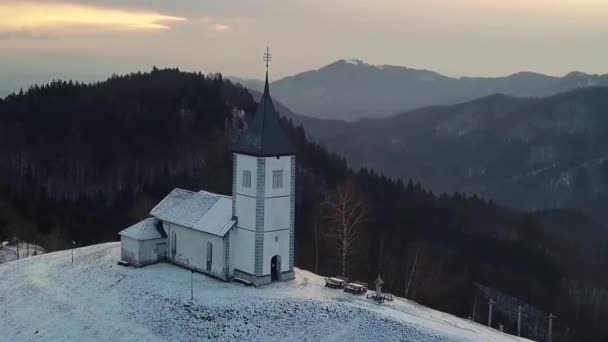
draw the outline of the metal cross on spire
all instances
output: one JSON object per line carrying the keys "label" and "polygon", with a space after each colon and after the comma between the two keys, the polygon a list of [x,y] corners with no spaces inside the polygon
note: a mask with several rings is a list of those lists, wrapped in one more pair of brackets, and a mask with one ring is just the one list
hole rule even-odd
{"label": "metal cross on spire", "polygon": [[269,47],[267,47],[263,57],[264,62],[266,63],[266,68],[268,72],[269,64],[269,63],[272,59],[272,54],[271,56]]}

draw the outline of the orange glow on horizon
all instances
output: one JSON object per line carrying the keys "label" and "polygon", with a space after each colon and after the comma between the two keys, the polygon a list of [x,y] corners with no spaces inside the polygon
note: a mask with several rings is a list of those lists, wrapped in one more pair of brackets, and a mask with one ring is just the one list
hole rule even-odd
{"label": "orange glow on horizon", "polygon": [[152,12],[138,11],[124,9],[106,8],[68,3],[60,3],[56,4],[31,2],[9,2],[0,4],[0,30],[22,31],[27,30],[54,29],[69,26],[101,26],[114,29],[125,29],[148,30],[169,29],[165,22],[186,21],[183,17],[170,16]]}

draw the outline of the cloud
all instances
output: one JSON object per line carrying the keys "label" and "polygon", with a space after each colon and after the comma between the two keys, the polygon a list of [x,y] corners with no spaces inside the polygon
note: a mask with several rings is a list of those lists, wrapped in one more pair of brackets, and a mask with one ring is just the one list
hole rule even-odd
{"label": "cloud", "polygon": [[222,33],[230,31],[239,30],[246,24],[247,20],[246,18],[237,16],[206,16],[199,19],[199,20],[203,25],[205,29],[211,32],[218,33]]}
{"label": "cloud", "polygon": [[92,26],[115,30],[119,29],[146,30],[168,29],[170,22],[186,21],[184,17],[171,16],[149,11],[101,7],[71,3],[55,3],[23,1],[21,2],[6,2],[0,3],[0,31],[7,33],[12,32],[41,32],[74,26]]}
{"label": "cloud", "polygon": [[212,29],[217,32],[223,32],[231,30],[231,27],[227,25],[218,23],[217,23],[212,26]]}

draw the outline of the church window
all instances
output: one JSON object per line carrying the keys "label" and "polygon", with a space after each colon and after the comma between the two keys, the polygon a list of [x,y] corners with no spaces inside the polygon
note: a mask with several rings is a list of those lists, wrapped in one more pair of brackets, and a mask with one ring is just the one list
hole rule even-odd
{"label": "church window", "polygon": [[207,242],[207,253],[206,264],[206,268],[207,272],[211,272],[212,266],[212,254],[213,256],[212,247],[213,249],[212,244],[211,242]]}
{"label": "church window", "polygon": [[251,171],[245,170],[243,171],[242,186],[245,188],[251,188]]}
{"label": "church window", "polygon": [[172,232],[171,245],[171,250],[172,254],[175,254],[176,252],[176,232]]}
{"label": "church window", "polygon": [[283,170],[277,170],[273,171],[273,189],[279,189],[283,187]]}

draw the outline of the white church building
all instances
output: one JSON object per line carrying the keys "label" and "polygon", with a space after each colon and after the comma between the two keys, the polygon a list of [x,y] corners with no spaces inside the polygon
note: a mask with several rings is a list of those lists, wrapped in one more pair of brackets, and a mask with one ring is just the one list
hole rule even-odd
{"label": "white church building", "polygon": [[296,151],[280,127],[278,115],[270,96],[267,71],[264,91],[254,117],[244,132],[232,147],[233,156],[232,197],[203,191],[190,191],[176,188],[151,210],[150,217],[120,232],[121,240],[121,260],[135,266],[141,266],[162,261],[166,261],[228,281],[234,278],[244,279],[258,286],[277,281],[294,279],[294,228]]}

